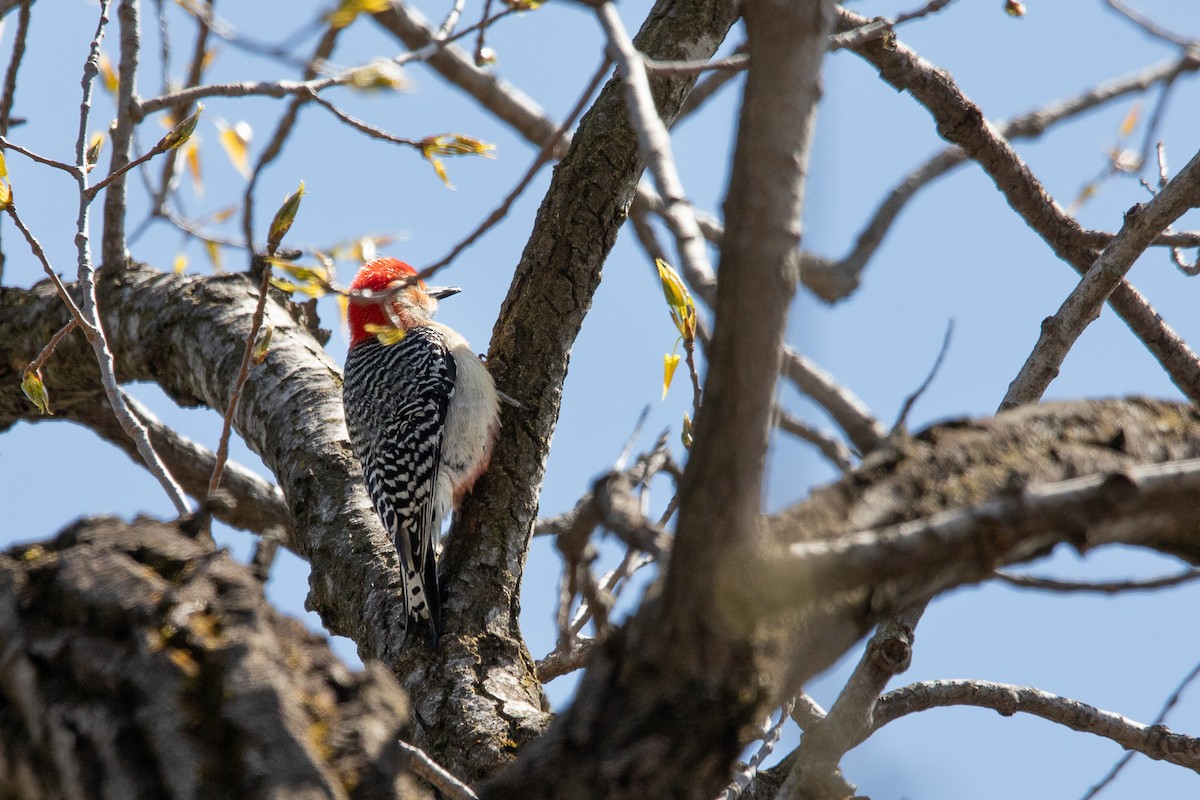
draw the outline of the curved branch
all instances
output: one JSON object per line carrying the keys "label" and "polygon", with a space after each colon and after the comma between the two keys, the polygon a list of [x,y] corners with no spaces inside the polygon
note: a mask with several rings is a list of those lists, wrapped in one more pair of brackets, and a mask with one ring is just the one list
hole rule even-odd
{"label": "curved branch", "polygon": [[[799,686],[830,665],[850,645],[888,615],[956,585],[987,580],[995,568],[1044,554],[1060,542],[1082,549],[1117,541],[1151,548],[1199,564],[1200,554],[1190,522],[1200,510],[1200,464],[1185,459],[1200,459],[1200,414],[1185,404],[1133,400],[1048,404],[1007,412],[989,420],[952,422],[932,428],[916,437],[892,441],[853,472],[771,521],[779,543],[791,556],[770,561],[755,583],[758,592],[746,601],[761,611],[805,608],[803,633],[792,652],[790,686]],[[833,560],[839,565],[833,572],[822,570]],[[800,594],[782,589],[784,580]]]}
{"label": "curved branch", "polygon": [[[466,92],[499,119],[512,127],[528,141],[540,147],[554,136],[558,127],[538,104],[518,89],[497,77],[493,72],[475,65],[472,57],[456,45],[448,44],[440,48],[426,59],[427,63],[447,80]],[[374,15],[374,21],[393,34],[411,50],[418,50],[435,42],[435,34],[421,13],[401,2],[393,2],[388,9]],[[554,157],[561,159],[566,152],[569,138],[555,148]]]}
{"label": "curved branch", "polygon": [[1028,575],[1012,574],[998,570],[995,575],[996,580],[1006,583],[1014,587],[1064,593],[1086,592],[1113,595],[1128,592],[1151,591],[1178,586],[1200,579],[1200,569],[1193,568],[1177,574],[1150,579],[1095,582],[1065,580]]}
{"label": "curved branch", "polygon": [[1005,716],[1021,713],[1031,714],[1072,729],[1110,739],[1128,750],[1134,750],[1156,760],[1162,760],[1200,772],[1200,738],[1179,734],[1162,725],[1143,725],[1113,712],[1099,709],[1081,702],[1029,687],[973,680],[939,680],[916,683],[885,694],[876,705],[874,731],[905,715],[934,708],[965,705],[992,709]]}

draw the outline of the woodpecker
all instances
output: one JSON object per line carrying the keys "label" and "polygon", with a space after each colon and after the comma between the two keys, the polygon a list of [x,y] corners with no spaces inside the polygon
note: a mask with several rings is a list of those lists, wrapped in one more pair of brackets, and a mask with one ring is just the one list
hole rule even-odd
{"label": "woodpecker", "polygon": [[[395,545],[404,581],[405,632],[412,618],[428,621],[434,647],[441,632],[441,598],[436,567],[437,545],[442,522],[487,467],[498,427],[498,397],[492,377],[460,333],[432,319],[439,299],[458,293],[458,287],[428,288],[409,265],[394,258],[379,258],[362,266],[349,288],[392,295],[384,301],[352,300],[348,309],[350,347],[344,370],[343,399],[351,444],[362,466],[366,487],[378,514]],[[374,333],[396,327],[403,337],[387,345]]]}

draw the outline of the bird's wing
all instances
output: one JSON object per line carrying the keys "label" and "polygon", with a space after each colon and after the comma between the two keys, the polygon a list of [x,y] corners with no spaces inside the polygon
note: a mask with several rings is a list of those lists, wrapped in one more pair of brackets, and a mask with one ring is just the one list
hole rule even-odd
{"label": "bird's wing", "polygon": [[[437,493],[437,477],[441,459],[442,437],[455,379],[455,363],[440,336],[429,328],[412,329],[396,344],[362,343],[352,353],[360,363],[347,362],[347,376],[353,368],[374,377],[371,381],[355,380],[354,385],[367,387],[346,398],[348,419],[358,423],[351,426],[351,440],[361,461],[369,494],[397,549],[404,577],[404,600],[407,616],[428,619],[435,644],[441,629],[441,600],[436,568],[437,543],[441,523]],[[360,420],[377,420],[377,430],[354,430],[364,424]],[[349,410],[352,403],[368,406],[354,414]],[[368,360],[372,362],[369,371],[363,367]]]}

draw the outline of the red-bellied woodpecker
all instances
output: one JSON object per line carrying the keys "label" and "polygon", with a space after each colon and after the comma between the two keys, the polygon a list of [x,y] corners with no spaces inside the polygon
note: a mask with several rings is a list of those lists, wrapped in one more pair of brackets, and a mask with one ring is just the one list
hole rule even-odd
{"label": "red-bellied woodpecker", "polygon": [[[364,265],[351,283],[350,290],[367,290],[376,295],[392,293],[384,302],[353,300],[349,306],[350,347],[344,371],[343,399],[351,444],[361,464],[368,493],[397,550],[404,579],[404,603],[408,622],[414,617],[428,620],[434,646],[441,631],[441,598],[436,567],[437,545],[442,521],[487,467],[498,425],[498,398],[491,375],[460,334],[432,319],[438,300],[458,292],[458,288],[431,288],[414,278],[415,270],[394,258],[379,258]],[[393,328],[402,333],[401,340],[386,344],[375,333]]]}

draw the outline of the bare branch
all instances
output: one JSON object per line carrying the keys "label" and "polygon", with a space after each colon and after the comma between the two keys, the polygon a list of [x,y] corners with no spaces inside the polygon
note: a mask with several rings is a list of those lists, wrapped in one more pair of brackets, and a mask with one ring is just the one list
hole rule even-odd
{"label": "bare branch", "polygon": [[447,255],[420,271],[422,278],[426,278],[450,263],[462,252],[503,219],[543,165],[549,161],[559,146],[569,138],[570,129],[586,108],[588,102],[599,87],[611,64],[610,60],[605,58],[565,121],[560,125],[555,135],[546,141],[530,166],[514,188],[494,210],[470,233],[452,248]]}
{"label": "bare branch", "polygon": [[581,637],[575,640],[570,651],[565,653],[555,650],[536,663],[536,671],[539,681],[547,683],[557,678],[584,667],[596,643],[595,638]]}
{"label": "bare branch", "polygon": [[838,770],[838,764],[844,755],[868,736],[873,729],[876,705],[887,683],[910,666],[916,627],[925,609],[924,602],[903,611],[879,627],[867,645],[860,661],[828,713],[806,727],[793,769],[781,789],[781,797],[790,798],[836,796],[850,796],[855,792]]}
{"label": "bare branch", "polygon": [[1016,587],[1064,593],[1076,593],[1083,592],[1113,595],[1128,592],[1151,591],[1178,586],[1200,579],[1200,569],[1190,569],[1178,574],[1151,579],[1096,582],[1074,581],[1008,573],[1004,571],[997,571],[995,576],[998,580]]}
{"label": "bare branch", "polygon": [[233,421],[242,392],[249,374],[252,359],[262,325],[272,272],[271,264],[268,260],[263,266],[257,301],[251,322],[238,372],[231,387],[228,404],[224,413],[222,429],[207,490],[206,497],[215,493],[220,486],[222,474],[227,458]]}
{"label": "bare branch", "polygon": [[[126,220],[126,183],[122,176],[129,161],[136,118],[136,76],[140,56],[139,5],[135,0],[121,0],[118,8],[120,55],[118,69],[117,112],[116,123],[110,132],[111,154],[109,174],[118,176],[105,196],[101,253],[101,264],[113,266],[123,265],[127,256],[125,228]],[[84,101],[81,106],[80,123],[76,144],[76,165],[81,170],[86,170],[85,155],[88,137],[88,121],[92,91],[98,70],[98,47],[111,0],[101,0],[102,20],[93,49],[85,66]],[[81,211],[80,235],[87,236],[84,207]],[[88,288],[89,280],[80,275],[84,287],[85,305],[91,292]],[[81,195],[86,189],[86,172],[79,179]],[[81,196],[81,203],[91,201]],[[119,405],[113,404],[119,415]]]}
{"label": "bare branch", "polygon": [[[476,65],[470,55],[457,46],[447,44],[437,47],[423,60],[451,83],[463,90],[499,119],[512,127],[528,141],[540,146],[553,137],[558,127],[533,100],[489,71]],[[393,2],[389,9],[374,15],[374,20],[401,40],[410,50],[421,51],[435,44],[434,32],[420,13],[403,2]],[[560,158],[565,154],[567,141],[555,149],[555,157]]]}
{"label": "bare branch", "polygon": [[[1043,485],[930,518],[828,540],[791,544],[787,558],[774,561],[762,581],[764,603],[809,606],[818,596],[826,603],[871,591],[873,604],[887,605],[917,601],[964,582],[977,582],[990,576],[993,565],[1021,561],[1070,536],[1080,547],[1111,543],[1142,544],[1171,541],[1183,547],[1183,534],[1200,505],[1200,459],[1139,466],[1107,474]],[[920,575],[920,589],[906,583]],[[961,553],[958,559],[947,558],[950,553]]]}
{"label": "bare branch", "polygon": [[616,60],[626,88],[625,95],[630,121],[637,134],[640,154],[654,178],[664,202],[663,217],[673,233],[685,270],[701,273],[710,273],[707,245],[696,221],[694,210],[687,198],[672,155],[669,133],[655,106],[642,55],[636,51],[612,2],[605,2],[596,7],[596,12],[607,37],[609,52]]}
{"label": "bare branch", "polygon": [[1065,300],[1056,314],[1043,320],[1039,340],[1009,388],[1001,405],[1002,409],[1037,401],[1057,374],[1067,353],[1087,326],[1098,317],[1101,307],[1154,237],[1189,209],[1200,204],[1200,151],[1148,204],[1134,206],[1126,212],[1124,225]]}
{"label": "bare branch", "polygon": [[814,445],[822,455],[843,472],[851,468],[853,464],[853,455],[843,442],[833,434],[816,428],[777,407],[776,412],[777,416],[776,423],[780,429]]}
{"label": "bare branch", "polygon": [[772,724],[768,718],[768,723],[759,747],[746,765],[736,772],[730,785],[722,794],[718,796],[718,800],[737,800],[753,780],[762,764],[772,753],[782,734],[783,727],[789,718],[795,705],[795,700],[789,699],[782,706],[778,720]]}
{"label": "bare branch", "polygon": [[837,382],[834,377],[810,359],[785,346],[782,366],[783,374],[795,383],[796,387],[824,409],[845,433],[848,438],[861,455],[874,451],[887,435],[886,429],[873,415],[862,400],[846,387]]}
{"label": "bare branch", "polygon": [[11,121],[11,112],[17,86],[17,76],[24,56],[31,15],[32,0],[21,0],[20,5],[20,11],[17,31],[14,36],[12,53],[5,75],[3,87],[3,94],[0,98],[0,136],[7,136]]}
{"label": "bare branch", "polygon": [[948,321],[941,346],[933,364],[925,378],[917,388],[906,397],[893,427],[893,431],[903,428],[906,424],[908,416],[915,403],[929,387],[940,369],[948,352],[954,329],[954,319]]}
{"label": "bare branch", "polygon": [[[249,249],[253,252],[254,246],[253,224],[254,202],[254,193],[261,173],[280,153],[295,124],[300,110],[313,95],[305,93],[295,96],[278,122],[271,138],[261,153],[253,169],[243,195],[242,206],[242,225],[243,235]],[[332,53],[341,30],[330,25],[319,41],[305,69],[305,79],[309,80],[317,74],[317,65],[327,60]]]}
{"label": "bare branch", "polygon": [[1137,11],[1117,0],[1106,0],[1109,7],[1149,35],[1153,37],[1183,48],[1194,48],[1197,43],[1197,39],[1184,37],[1159,25]]}
{"label": "bare branch", "polygon": [[[738,72],[730,70],[721,70],[715,72],[696,84],[695,88],[691,91],[680,111],[679,119],[682,119],[694,112],[718,91],[738,76]],[[747,50],[744,43],[733,50],[735,55],[742,54]]]}
{"label": "bare branch", "polygon": [[[229,502],[215,504],[212,510],[214,517],[233,527],[266,536],[279,536],[284,547],[299,555],[292,531],[290,514],[280,489],[238,463],[228,462],[225,467],[222,488]],[[126,395],[125,400],[130,410],[147,430],[155,449],[186,492],[198,501],[205,499],[215,460],[213,452],[180,434],[160,420],[135,399]],[[137,463],[144,464],[134,442],[124,433],[103,394],[97,391],[89,398],[81,397],[58,407],[58,416],[86,426],[104,440],[120,449]]]}
{"label": "bare branch", "polygon": [[1004,716],[1020,713],[1032,714],[1075,730],[1110,739],[1127,749],[1136,751],[1156,760],[1162,760],[1200,772],[1200,739],[1176,733],[1161,725],[1143,725],[1118,714],[1034,688],[982,681],[958,680],[940,680],[917,683],[888,693],[881,698],[876,710],[875,729],[881,727],[904,715],[937,707],[970,705],[993,709]]}
{"label": "bare branch", "polygon": [[[943,70],[939,70],[897,40],[886,47],[874,41],[854,50],[875,66],[886,81],[897,89],[906,90],[937,120],[939,134],[961,148],[987,172],[1010,205],[1032,229],[1040,235],[1058,256],[1082,274],[1090,269],[1098,254],[1087,242],[1078,223],[1062,211],[1003,137],[986,121],[980,109],[963,94]],[[1110,296],[1111,305],[1153,354],[1176,385],[1192,400],[1200,403],[1200,360],[1133,287],[1121,280]],[[865,18],[842,8],[838,25],[848,29],[862,24]]]}

